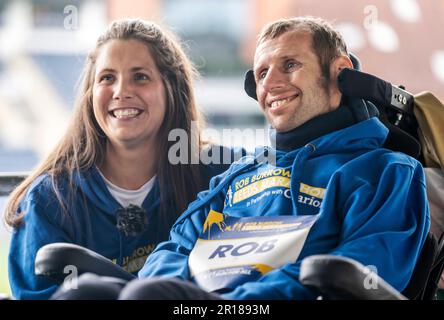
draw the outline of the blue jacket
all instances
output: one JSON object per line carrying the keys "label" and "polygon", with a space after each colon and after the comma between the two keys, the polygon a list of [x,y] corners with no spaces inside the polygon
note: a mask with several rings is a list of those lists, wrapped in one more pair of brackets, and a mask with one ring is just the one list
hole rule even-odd
{"label": "blue jacket", "polygon": [[[45,277],[35,275],[34,268],[35,257],[38,249],[47,244],[57,242],[64,242],[77,244],[88,248],[110,259],[130,272],[136,274],[142,267],[147,257],[153,250],[158,243],[167,239],[169,230],[159,230],[158,220],[160,204],[160,188],[157,180],[142,205],[148,216],[148,227],[144,232],[136,236],[127,236],[116,227],[116,212],[121,206],[110,194],[99,172],[95,167],[76,175],[74,182],[77,188],[74,195],[68,199],[67,192],[68,186],[66,180],[62,180],[60,189],[64,202],[67,206],[69,216],[62,212],[61,206],[56,198],[50,179],[47,175],[40,176],[30,187],[20,205],[20,211],[25,212],[24,225],[14,230],[10,244],[9,263],[9,278],[13,296],[17,299],[48,299],[58,287]],[[201,174],[207,185],[211,177],[222,172],[228,168],[230,164],[201,166]]]}
{"label": "blue jacket", "polygon": [[[170,240],[160,244],[150,256],[139,273],[139,277],[163,276],[190,279],[188,257],[203,229],[203,225],[210,209],[234,217],[320,214],[307,236],[305,243],[297,260],[267,273],[258,280],[244,283],[232,290],[222,290],[222,297],[229,299],[312,299],[317,297],[298,282],[301,260],[305,257],[316,254],[328,254],[350,257],[366,265],[373,265],[379,275],[398,290],[403,290],[408,283],[428,231],[430,222],[423,169],[420,163],[405,154],[390,151],[381,147],[386,139],[389,130],[376,118],[368,115],[349,126],[341,125],[339,129],[313,139],[303,146],[283,151],[266,147],[256,152],[255,156],[246,157],[233,164],[228,171],[212,179],[209,190],[199,194],[198,198],[176,222],[170,234]],[[246,190],[252,183],[271,176],[287,177],[290,171],[290,185],[262,184],[261,188]],[[264,152],[276,156],[276,165],[261,162]]]}

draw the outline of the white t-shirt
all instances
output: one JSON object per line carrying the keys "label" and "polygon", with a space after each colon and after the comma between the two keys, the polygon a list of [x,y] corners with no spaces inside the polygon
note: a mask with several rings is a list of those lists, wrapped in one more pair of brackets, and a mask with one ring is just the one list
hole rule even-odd
{"label": "white t-shirt", "polygon": [[147,182],[140,188],[136,190],[130,190],[119,187],[112,183],[98,170],[103,178],[108,189],[111,194],[123,207],[127,207],[131,204],[141,207],[144,200],[153,187],[156,178],[156,174]]}

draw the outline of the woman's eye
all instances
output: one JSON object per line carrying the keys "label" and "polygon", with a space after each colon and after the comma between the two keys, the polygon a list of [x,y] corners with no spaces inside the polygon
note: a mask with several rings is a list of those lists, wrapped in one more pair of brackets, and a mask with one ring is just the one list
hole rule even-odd
{"label": "woman's eye", "polygon": [[110,74],[106,74],[104,75],[99,78],[99,82],[104,82],[102,81],[109,82],[114,80],[114,76]]}
{"label": "woman's eye", "polygon": [[136,73],[134,77],[136,81],[137,80],[141,80],[143,81],[145,80],[149,80],[149,78],[146,74],[140,73]]}
{"label": "woman's eye", "polygon": [[293,68],[296,64],[293,62],[288,62],[286,66],[287,69],[289,69]]}

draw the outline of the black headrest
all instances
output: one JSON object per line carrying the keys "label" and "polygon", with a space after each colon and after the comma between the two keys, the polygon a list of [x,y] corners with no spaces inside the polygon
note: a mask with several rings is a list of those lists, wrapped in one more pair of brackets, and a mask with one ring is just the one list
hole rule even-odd
{"label": "black headrest", "polygon": [[359,59],[354,53],[350,52],[349,54],[350,60],[351,60],[353,65],[353,69],[360,71],[361,69],[361,63]]}
{"label": "black headrest", "polygon": [[256,100],[257,100],[256,89],[256,85],[254,75],[254,71],[251,69],[246,72],[244,80],[244,89],[248,96]]}
{"label": "black headrest", "polygon": [[346,68],[339,73],[337,82],[338,84],[338,89],[346,96],[359,98],[370,101],[379,106],[390,106],[400,111],[411,115],[413,112],[413,95],[406,91],[398,87],[394,86],[390,83],[370,74],[352,69]]}

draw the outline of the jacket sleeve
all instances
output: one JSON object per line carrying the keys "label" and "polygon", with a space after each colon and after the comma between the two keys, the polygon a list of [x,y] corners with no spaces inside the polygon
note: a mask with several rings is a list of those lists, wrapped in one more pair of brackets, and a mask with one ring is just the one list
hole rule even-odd
{"label": "jacket sleeve", "polygon": [[223,206],[225,192],[221,190],[218,194],[212,195],[210,200],[205,200],[219,183],[227,173],[212,178],[210,182],[209,190],[200,192],[197,199],[189,205],[188,209],[177,221],[173,226],[170,235],[170,240],[160,243],[156,248],[149,256],[143,267],[138,274],[139,278],[159,276],[166,277],[176,277],[189,281],[188,257],[196,242],[202,230],[203,224],[210,209],[218,211],[222,210]]}
{"label": "jacket sleeve", "polygon": [[32,200],[22,202],[21,207],[25,213],[24,220],[24,224],[13,231],[10,247],[9,256],[9,280],[14,299],[47,299],[56,291],[57,287],[54,283],[44,277],[36,276],[34,267],[36,254],[41,247],[47,244],[55,242],[73,242],[54,217],[57,213],[54,208],[37,203]]}
{"label": "jacket sleeve", "polygon": [[[350,257],[367,266],[372,266],[379,275],[398,290],[402,291],[409,281],[429,229],[430,221],[423,171],[420,165],[414,167],[401,164],[393,164],[386,167],[379,178],[369,183],[357,176],[345,175],[340,173],[333,176],[328,186],[320,217],[311,230],[299,259],[293,264],[286,265],[279,269],[271,271],[256,282],[246,283],[223,295],[226,299],[307,299],[316,298],[315,294],[304,287],[298,282],[301,261],[303,257],[322,253]],[[336,247],[323,252],[319,245],[324,237],[329,236],[329,229],[339,221],[340,238]]]}

